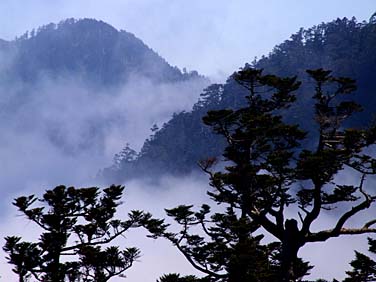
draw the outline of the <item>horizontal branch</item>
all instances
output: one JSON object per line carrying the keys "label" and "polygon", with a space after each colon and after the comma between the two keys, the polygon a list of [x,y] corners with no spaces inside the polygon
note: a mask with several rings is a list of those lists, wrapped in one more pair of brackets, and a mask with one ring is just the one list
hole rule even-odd
{"label": "horizontal branch", "polygon": [[310,234],[307,239],[306,242],[323,242],[329,239],[330,238],[337,237],[341,235],[356,235],[365,234],[376,233],[376,228],[368,228],[362,227],[364,228],[343,228],[338,231],[336,231],[333,229],[322,231],[315,233]]}
{"label": "horizontal branch", "polygon": [[76,252],[79,248],[88,246],[92,246],[105,245],[109,243],[126,232],[128,230],[129,230],[134,222],[128,226],[125,227],[120,230],[116,231],[113,235],[111,235],[104,239],[96,241],[93,241],[83,242],[80,237],[81,243],[74,245],[62,248],[62,252],[67,252],[74,251]]}

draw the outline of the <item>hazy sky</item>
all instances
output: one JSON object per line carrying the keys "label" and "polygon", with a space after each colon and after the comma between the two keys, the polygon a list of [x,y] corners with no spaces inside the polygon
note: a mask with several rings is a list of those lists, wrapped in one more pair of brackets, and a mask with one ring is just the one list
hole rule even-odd
{"label": "hazy sky", "polygon": [[181,68],[195,69],[204,74],[218,78],[224,78],[246,62],[252,61],[255,56],[260,56],[269,52],[273,46],[288,38],[301,27],[308,27],[340,17],[350,17],[354,16],[359,20],[367,20],[376,10],[376,0],[317,0],[313,1],[301,0],[265,0],[261,1],[249,0],[192,0],[188,1],[172,0],[56,0],[0,0],[0,38],[11,39],[34,27],[72,17],[79,18],[88,17],[104,20],[117,28],[132,32],[169,61],[172,65],[176,65]]}

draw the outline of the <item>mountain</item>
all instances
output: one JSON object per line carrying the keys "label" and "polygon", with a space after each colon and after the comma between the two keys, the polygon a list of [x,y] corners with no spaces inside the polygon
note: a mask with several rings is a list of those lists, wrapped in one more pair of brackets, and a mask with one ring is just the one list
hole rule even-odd
{"label": "mountain", "polygon": [[17,78],[23,81],[32,82],[42,75],[47,75],[53,77],[66,74],[71,75],[78,75],[84,80],[101,85],[111,85],[126,81],[135,75],[143,76],[156,82],[166,82],[179,81],[198,76],[197,72],[183,73],[176,67],[172,67],[160,56],[131,33],[118,30],[106,23],[92,19],[85,19],[79,20],[69,19],[56,24],[52,23],[26,33],[10,42],[0,40],[0,51],[7,52],[12,58],[12,62],[6,73],[1,73],[8,78]]}
{"label": "mountain", "polygon": [[106,155],[106,160],[115,153],[114,145],[127,142],[140,143],[148,136],[149,128],[155,123],[161,123],[169,119],[173,112],[191,107],[204,87],[209,83],[207,78],[200,75],[195,71],[187,72],[172,66],[163,58],[132,34],[123,30],[119,31],[110,25],[94,19],[69,19],[56,24],[52,23],[26,33],[12,41],[0,40],[0,127],[3,133],[7,131],[8,136],[28,134],[28,141],[37,147],[42,141],[70,155],[86,154],[90,156]]}
{"label": "mountain", "polygon": [[1,39],[0,40],[0,50],[4,50],[9,46],[9,42],[5,40]]}
{"label": "mountain", "polygon": [[[282,76],[292,76],[297,75],[301,81],[306,82],[297,94],[298,102],[292,107],[284,118],[290,123],[299,123],[308,131],[314,130],[312,96],[314,90],[310,88],[305,70],[321,68],[332,70],[335,76],[348,76],[356,79],[358,83],[358,90],[354,99],[364,106],[364,111],[356,116],[351,125],[365,125],[370,122],[375,112],[376,104],[376,21],[373,16],[370,21],[360,23],[354,18],[350,19],[344,18],[321,24],[308,29],[301,29],[287,40],[274,48],[270,54],[254,61],[251,66],[263,69],[265,73],[270,73]],[[112,167],[103,170],[102,174],[110,182],[122,181],[136,176],[168,173],[179,174],[186,174],[198,168],[197,162],[208,157],[220,156],[223,150],[224,142],[220,137],[213,134],[210,129],[203,125],[202,118],[208,110],[227,108],[238,108],[245,103],[244,97],[247,93],[231,77],[222,85],[212,85],[203,92],[200,100],[195,104],[190,112],[181,112],[177,114],[145,142],[141,152],[132,158],[118,158]]]}

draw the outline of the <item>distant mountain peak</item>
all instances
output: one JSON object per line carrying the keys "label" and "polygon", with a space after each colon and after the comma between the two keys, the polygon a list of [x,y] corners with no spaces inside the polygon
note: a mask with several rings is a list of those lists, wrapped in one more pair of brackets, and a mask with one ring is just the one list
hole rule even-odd
{"label": "distant mountain peak", "polygon": [[374,24],[376,24],[376,11],[375,14],[374,12],[370,18],[369,23]]}
{"label": "distant mountain peak", "polygon": [[[81,19],[77,20],[70,18],[57,23],[51,23],[25,33],[8,44],[14,55],[14,63],[10,70],[10,75],[25,81],[33,81],[39,76],[45,74],[54,77],[63,74],[78,75],[87,81],[93,82],[97,84],[110,85],[121,83],[134,76],[141,76],[156,82],[172,82],[185,80],[194,77],[200,77],[197,72],[186,73],[177,68],[170,65],[159,55],[133,34],[123,30],[119,31],[105,22],[94,19]],[[1,45],[7,45],[0,40],[0,49],[4,50]]]}
{"label": "distant mountain peak", "polygon": [[115,34],[119,32],[111,25],[99,20],[88,18],[78,19],[70,18],[61,21],[58,23],[50,23],[39,27],[30,31],[25,32],[24,34],[16,38],[16,41],[22,41],[27,40],[34,37],[50,35],[51,32],[76,32],[91,33],[95,32],[97,36],[106,33],[110,33]]}

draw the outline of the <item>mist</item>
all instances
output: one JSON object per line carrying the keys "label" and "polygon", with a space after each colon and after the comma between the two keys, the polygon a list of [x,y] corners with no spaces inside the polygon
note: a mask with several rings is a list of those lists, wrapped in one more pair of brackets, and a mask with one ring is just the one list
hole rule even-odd
{"label": "mist", "polygon": [[[174,112],[191,109],[205,85],[201,80],[156,84],[146,78],[138,76],[132,77],[129,82],[115,88],[97,90],[80,79],[80,75],[54,78],[44,76],[32,85],[19,83],[16,87],[2,86],[0,100],[1,117],[0,126],[2,133],[0,140],[0,161],[2,195],[0,212],[3,218],[0,228],[0,238],[11,235],[21,236],[26,240],[37,240],[41,230],[19,214],[11,203],[16,196],[35,194],[41,196],[45,190],[61,184],[69,186],[82,187],[97,186],[96,173],[104,167],[111,165],[113,156],[127,144],[139,151],[145,139],[151,134],[150,128],[155,124],[160,126],[169,119]],[[164,208],[171,208],[180,204],[193,204],[199,206],[204,203],[215,206],[205,193],[209,188],[207,176],[201,172],[181,178],[165,175],[158,181],[152,184],[141,179],[124,182],[126,189],[123,201],[118,213],[119,218],[132,209],[144,210],[150,212],[157,218],[165,218]],[[163,274],[170,273],[193,274],[200,275],[170,243],[163,239],[153,240],[146,237],[147,231],[131,230],[121,239],[113,243],[124,247],[135,246],[140,248],[142,257],[125,273],[129,281],[139,282],[154,281]],[[343,278],[356,249],[365,252],[367,248],[365,236],[349,236],[330,240],[324,243],[309,244],[302,249],[300,255],[314,265],[311,278]],[[5,281],[15,281],[16,277],[11,271],[11,266],[6,263],[3,252],[0,259],[0,271]],[[331,227],[335,224],[336,216],[329,213],[324,215],[316,226],[317,230]],[[358,180],[358,176],[347,172],[338,177],[342,182],[355,185]],[[275,239],[266,237],[264,244]],[[359,216],[351,222],[356,225]],[[336,268],[332,267],[332,261],[336,261]],[[115,277],[112,281],[124,281]],[[297,213],[291,213],[291,217],[295,217]]]}
{"label": "mist", "polygon": [[[155,123],[160,127],[169,120],[174,112],[189,111],[207,84],[201,80],[191,80],[173,83],[156,83],[145,77],[134,75],[126,83],[114,88],[99,89],[82,80],[80,74],[69,74],[64,76],[52,77],[44,74],[31,84],[19,81],[12,84],[0,84],[0,184],[2,195],[0,213],[2,220],[0,224],[0,239],[10,235],[21,236],[26,240],[37,240],[40,230],[20,214],[11,203],[16,196],[33,194],[41,196],[45,190],[61,185],[80,187],[99,186],[96,176],[99,170],[111,165],[114,156],[128,143],[136,152],[140,150],[144,141],[151,133],[150,129]],[[228,75],[256,57],[268,54],[276,44],[281,43],[301,27],[307,27],[339,17],[357,17],[359,21],[368,19],[374,11],[374,0],[362,1],[362,5],[354,5],[354,1],[346,0],[304,2],[295,0],[281,1],[274,0],[265,2],[257,1],[195,1],[180,3],[163,0],[108,0],[105,7],[102,1],[80,1],[64,0],[50,1],[34,0],[28,1],[6,0],[0,2],[0,38],[10,40],[35,27],[67,18],[95,18],[136,34],[171,64],[196,70],[215,81],[224,82]],[[154,184],[138,179],[125,182],[126,190],[118,218],[134,208],[151,212],[156,217],[165,218],[164,209],[183,204],[192,204],[199,206],[204,203],[215,206],[205,193],[209,189],[207,175],[197,173],[180,178],[165,174]],[[135,246],[141,249],[141,258],[126,273],[127,281],[138,282],[152,282],[162,275],[168,273],[195,274],[200,275],[170,243],[162,239],[154,240],[146,238],[147,232],[139,230],[132,230],[123,238],[113,243],[124,247]],[[343,278],[356,249],[366,253],[366,236],[347,236],[305,246],[300,254],[314,265],[311,278]],[[16,281],[16,277],[11,271],[12,266],[7,264],[4,253],[0,253],[0,267],[1,279],[5,281]],[[332,227],[337,217],[327,213],[317,225],[317,229]],[[0,53],[0,74],[13,59]],[[341,179],[349,183],[358,180],[354,174]],[[355,225],[367,216],[363,214],[351,222]],[[110,281],[124,281],[118,277]]]}
{"label": "mist", "polygon": [[[80,187],[98,186],[96,175],[100,169],[111,165],[114,155],[128,143],[136,150],[140,150],[144,140],[152,133],[150,129],[155,123],[159,126],[170,119],[173,113],[191,109],[192,105],[196,102],[202,90],[208,82],[201,79],[194,79],[172,83],[156,83],[144,77],[134,75],[124,84],[114,88],[97,90],[80,79],[80,75],[54,77],[42,76],[34,84],[19,83],[10,85],[2,84],[0,99],[0,126],[2,133],[0,139],[0,169],[2,173],[0,180],[2,196],[0,213],[3,219],[0,234],[1,238],[11,235],[22,236],[26,235],[26,239],[37,239],[39,230],[17,213],[16,208],[11,205],[14,198],[23,195],[35,194],[41,196],[45,190],[60,185]],[[158,206],[162,210],[162,206],[152,203],[143,203],[141,190],[153,189],[157,195],[167,187],[144,187],[147,185],[140,182],[127,185],[131,206],[138,209],[154,209]],[[1,253],[0,275],[8,281],[15,281],[16,277],[11,274],[11,266],[5,263],[5,254]],[[1,244],[5,245],[2,238]]]}
{"label": "mist", "polygon": [[121,150],[128,142],[133,149],[140,150],[144,140],[151,134],[150,129],[154,123],[160,126],[170,118],[173,113],[190,109],[205,85],[202,81],[186,81],[167,84],[155,84],[143,77],[134,77],[126,84],[115,90],[97,92],[71,77],[65,77],[52,80],[44,77],[29,89],[26,94],[22,95],[15,89],[2,89],[2,93],[7,93],[0,96],[1,113],[0,128],[2,128],[2,135],[0,139],[0,157],[2,161],[0,165],[5,177],[0,180],[3,187],[9,187],[6,191],[17,191],[28,185],[36,181],[46,185],[51,185],[63,182],[76,183],[84,183],[94,176],[99,169],[111,164],[114,154]]}

